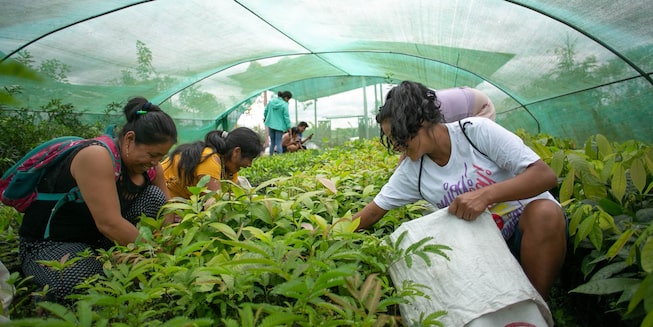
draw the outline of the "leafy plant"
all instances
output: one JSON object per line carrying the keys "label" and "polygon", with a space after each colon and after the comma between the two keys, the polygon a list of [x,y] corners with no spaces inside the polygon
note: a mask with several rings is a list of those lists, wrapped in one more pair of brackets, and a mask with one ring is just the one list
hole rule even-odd
{"label": "leafy plant", "polygon": [[649,304],[653,299],[646,296],[653,288],[649,281],[650,269],[653,264],[649,241],[652,227],[650,223],[653,219],[653,198],[651,194],[653,187],[653,159],[650,147],[636,141],[629,141],[618,145],[610,142],[601,134],[590,137],[582,149],[570,148],[567,143],[551,142],[551,137],[543,136],[530,138],[522,136],[530,146],[544,158],[562,179],[558,192],[558,198],[565,207],[569,218],[569,229],[574,251],[581,250],[588,255],[584,258],[581,269],[586,282],[573,288],[570,292],[594,295],[619,295],[610,306],[626,319],[637,320],[646,315],[646,321],[653,319],[652,308]]}
{"label": "leafy plant", "polygon": [[[176,199],[167,204],[161,215],[174,214],[181,218],[181,222],[166,225],[154,217],[142,217],[140,223],[141,239],[135,244],[99,252],[99,259],[104,263],[105,275],[92,278],[79,285],[79,293],[70,297],[72,305],[65,311],[57,305],[30,306],[30,301],[21,300],[20,305],[31,309],[13,310],[16,324],[71,325],[109,325],[176,326],[184,324],[234,326],[325,326],[361,326],[412,325],[400,319],[398,305],[424,295],[422,285],[411,283],[394,286],[387,273],[388,265],[397,260],[404,260],[409,265],[416,260],[428,261],[431,254],[446,256],[447,245],[434,245],[425,239],[403,250],[397,248],[387,237],[402,222],[422,216],[427,207],[419,203],[392,210],[371,231],[359,232],[351,217],[374,197],[396,166],[398,157],[389,154],[375,141],[355,141],[329,151],[297,153],[258,159],[252,167],[241,170],[241,175],[255,181],[253,189],[245,189],[226,181],[220,191],[211,192],[205,189],[206,179],[190,189],[190,200]],[[649,321],[653,239],[650,226],[651,156],[649,147],[637,142],[613,144],[596,135],[581,149],[575,149],[573,143],[548,136],[522,134],[522,138],[560,175],[560,186],[552,192],[560,197],[570,219],[570,257],[580,262],[581,281],[562,291],[564,296],[593,296],[601,306],[592,310],[618,314],[625,321],[645,324]],[[436,309],[414,324],[441,327],[439,320],[446,312]],[[22,286],[17,288],[18,299],[26,299],[40,293]],[[43,318],[32,318],[37,308],[42,311]],[[290,170],[287,165],[293,162],[302,162]],[[14,279],[14,285],[28,285],[18,279]],[[557,317],[556,322],[567,321],[569,317]],[[560,308],[552,307],[554,314],[561,314]],[[562,272],[568,276],[577,273],[572,270]]]}

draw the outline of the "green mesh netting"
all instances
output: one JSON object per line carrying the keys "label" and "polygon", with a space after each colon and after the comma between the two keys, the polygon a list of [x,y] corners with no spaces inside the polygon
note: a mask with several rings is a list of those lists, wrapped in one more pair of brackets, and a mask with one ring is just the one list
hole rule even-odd
{"label": "green mesh netting", "polygon": [[[443,0],[421,1],[291,1],[223,0],[97,1],[86,0],[8,1],[0,2],[0,85],[6,89],[0,95],[2,110],[24,107],[36,110],[55,97],[71,103],[86,119],[107,118],[122,119],[111,109],[133,95],[141,95],[160,105],[178,121],[181,142],[199,139],[213,128],[229,129],[236,125],[240,115],[266,91],[292,90],[294,97],[291,108],[310,100],[323,118],[334,108],[320,106],[320,98],[374,84],[374,90],[388,90],[385,86],[408,78],[438,89],[464,85],[480,88],[488,93],[498,109],[497,121],[512,130],[522,128],[531,133],[542,132],[580,142],[599,132],[616,141],[636,139],[652,143],[651,122],[653,51],[650,20],[653,8],[647,1],[493,1]],[[384,95],[376,91],[356,114],[367,123]],[[25,78],[6,67],[17,61],[39,73],[39,80]],[[316,116],[312,123],[325,137],[328,131]]]}

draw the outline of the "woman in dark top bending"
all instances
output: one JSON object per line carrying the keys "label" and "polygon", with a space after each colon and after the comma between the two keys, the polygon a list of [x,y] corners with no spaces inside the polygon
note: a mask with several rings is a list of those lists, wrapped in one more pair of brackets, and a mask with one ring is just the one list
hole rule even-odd
{"label": "woman in dark top bending", "polygon": [[23,272],[27,276],[33,276],[33,281],[40,287],[49,286],[48,300],[60,301],[73,292],[73,288],[86,278],[103,272],[101,263],[92,256],[82,259],[60,272],[39,264],[39,260],[70,260],[84,250],[107,249],[115,244],[125,245],[135,242],[139,234],[136,224],[141,214],[155,218],[161,206],[170,198],[159,162],[177,140],[177,131],[173,119],[158,107],[140,96],[130,100],[123,110],[127,121],[114,141],[121,163],[118,179],[114,167],[114,155],[98,142],[93,140],[86,141],[58,164],[50,169],[39,185],[39,192],[66,192],[77,185],[85,202],[67,202],[49,219],[55,201],[36,201],[26,210],[20,230],[20,251]]}

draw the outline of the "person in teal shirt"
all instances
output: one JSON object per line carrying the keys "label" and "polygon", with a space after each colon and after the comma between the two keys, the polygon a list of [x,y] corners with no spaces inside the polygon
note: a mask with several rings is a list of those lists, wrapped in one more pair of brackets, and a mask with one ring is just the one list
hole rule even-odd
{"label": "person in teal shirt", "polygon": [[275,149],[276,147],[276,152],[280,154],[283,152],[282,147],[282,137],[285,132],[289,132],[292,126],[290,120],[288,108],[288,102],[292,97],[292,93],[289,91],[280,91],[277,98],[272,99],[266,106],[264,112],[264,125],[269,129],[270,145],[269,155],[274,155]]}

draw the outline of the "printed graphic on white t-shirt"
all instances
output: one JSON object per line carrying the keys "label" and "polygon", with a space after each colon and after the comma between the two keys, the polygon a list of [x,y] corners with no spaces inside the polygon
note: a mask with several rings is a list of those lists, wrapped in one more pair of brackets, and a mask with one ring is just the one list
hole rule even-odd
{"label": "printed graphic on white t-shirt", "polygon": [[[496,183],[497,182],[493,177],[493,171],[490,169],[486,169],[477,164],[471,165],[471,169],[467,169],[467,163],[464,163],[464,174],[454,181],[450,182],[445,182],[442,186],[444,196],[438,201],[437,205],[440,209],[449,206],[458,195],[485,187]],[[499,203],[494,205],[489,209],[492,213],[494,219],[504,238],[507,239],[513,234],[524,208],[525,204],[520,201],[508,201],[510,202]]]}

